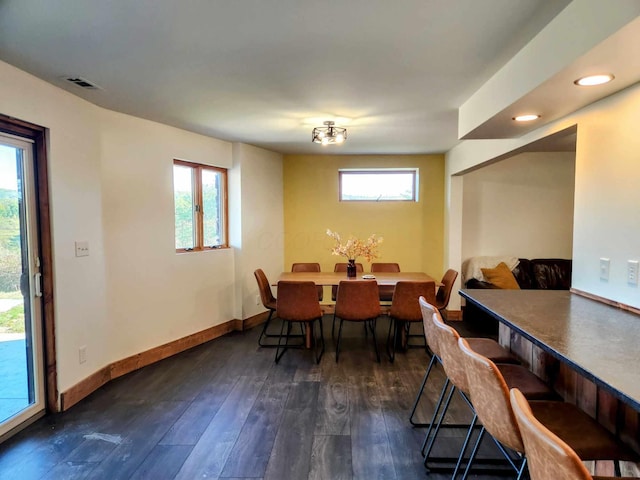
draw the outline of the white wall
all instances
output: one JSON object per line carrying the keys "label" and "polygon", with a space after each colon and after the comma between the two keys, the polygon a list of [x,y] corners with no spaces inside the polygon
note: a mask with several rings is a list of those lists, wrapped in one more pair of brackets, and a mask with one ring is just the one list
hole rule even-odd
{"label": "white wall", "polygon": [[[248,146],[238,145],[99,108],[0,61],[0,113],[49,128],[48,150],[54,267],[54,290],[58,391],[65,391],[109,363],[244,315],[248,316],[262,310],[247,300],[257,293],[252,271],[262,263],[264,251],[278,250],[268,258],[267,269],[273,276],[282,269],[282,156]],[[233,248],[179,255],[175,254],[172,173],[175,158],[230,168],[230,226]],[[75,240],[87,240],[90,246],[90,257],[74,257]],[[87,362],[80,365],[78,361],[79,346],[87,346]],[[233,150],[238,150],[239,167],[233,165]],[[269,233],[273,234],[273,243],[264,240]]]}
{"label": "white wall", "polygon": [[463,199],[462,260],[479,255],[511,255],[523,258],[572,258],[573,208],[575,165],[575,153],[524,153],[505,159],[464,175]]}
{"label": "white wall", "polygon": [[[578,137],[576,147],[572,287],[596,295],[635,307],[640,309],[640,291],[638,287],[627,285],[625,272],[627,260],[640,260],[640,247],[637,239],[640,235],[640,216],[637,209],[640,204],[640,164],[639,160],[640,142],[636,127],[640,119],[640,83],[617,93],[517,139],[463,141],[446,155],[448,195],[460,198],[462,191],[459,184],[460,177],[452,177],[546,136],[577,124]],[[455,267],[461,263],[462,241],[462,208],[449,210],[447,238],[452,241],[445,264]],[[599,279],[599,257],[611,258],[610,280],[606,282]],[[452,295],[452,308],[454,301],[460,302],[459,295]]]}
{"label": "white wall", "polygon": [[270,281],[274,281],[284,268],[284,225],[283,202],[283,168],[282,155],[244,144],[233,144],[233,155],[235,168],[240,170],[242,199],[240,213],[242,224],[240,242],[241,247],[236,257],[236,286],[240,300],[241,318],[247,318],[265,310],[261,303],[257,304],[256,298],[259,294],[256,280],[253,272],[260,267]]}

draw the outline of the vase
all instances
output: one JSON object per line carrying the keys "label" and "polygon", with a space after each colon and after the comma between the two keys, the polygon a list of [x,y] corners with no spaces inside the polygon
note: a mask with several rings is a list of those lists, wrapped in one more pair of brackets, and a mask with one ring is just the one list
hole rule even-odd
{"label": "vase", "polygon": [[357,271],[355,261],[355,259],[350,259],[348,260],[347,269],[347,277],[352,278],[356,277]]}

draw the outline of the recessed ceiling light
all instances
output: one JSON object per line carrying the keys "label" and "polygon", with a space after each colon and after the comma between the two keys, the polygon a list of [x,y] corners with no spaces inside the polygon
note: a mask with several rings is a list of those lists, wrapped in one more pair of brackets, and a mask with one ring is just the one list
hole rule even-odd
{"label": "recessed ceiling light", "polygon": [[607,83],[611,81],[615,78],[613,74],[599,74],[597,75],[592,75],[583,77],[578,79],[574,81],[574,84],[581,86],[594,86],[603,84]]}
{"label": "recessed ceiling light", "polygon": [[521,115],[511,118],[515,121],[522,122],[526,122],[535,120],[541,117],[539,116],[541,115],[533,114],[524,114],[526,115]]}

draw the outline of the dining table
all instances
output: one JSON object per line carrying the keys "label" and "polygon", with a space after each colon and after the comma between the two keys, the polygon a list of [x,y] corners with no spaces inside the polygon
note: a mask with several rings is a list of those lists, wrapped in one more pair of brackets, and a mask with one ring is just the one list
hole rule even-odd
{"label": "dining table", "polygon": [[[423,272],[376,272],[375,274],[363,272],[358,272],[355,277],[347,277],[346,272],[282,272],[277,279],[272,285],[276,287],[279,281],[311,281],[318,286],[338,286],[341,281],[366,281],[375,280],[379,285],[390,286],[394,286],[401,281],[434,281],[436,289],[444,284]],[[307,348],[311,348],[312,344],[313,332],[311,328],[306,328],[306,339],[305,343]],[[333,303],[323,303],[323,313],[332,313]],[[388,312],[388,301],[385,309],[383,307],[383,313]]]}

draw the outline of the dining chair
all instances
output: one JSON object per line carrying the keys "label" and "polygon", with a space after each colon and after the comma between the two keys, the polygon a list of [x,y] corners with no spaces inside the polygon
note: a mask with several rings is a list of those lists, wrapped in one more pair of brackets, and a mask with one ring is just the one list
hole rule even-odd
{"label": "dining chair", "polygon": [[[531,480],[587,480],[612,478],[614,477],[592,477],[580,458],[569,445],[550,430],[536,418],[527,399],[517,388],[511,388],[510,393],[510,403],[523,441],[525,454],[528,462],[528,468]],[[638,480],[638,477],[624,477],[628,480]]]}
{"label": "dining chair", "polygon": [[[282,321],[282,325],[280,335],[276,349],[275,363],[277,364],[288,348],[305,348],[304,343],[293,345],[289,344],[292,323],[304,324],[314,334],[313,324],[317,319],[319,326],[320,340],[322,345],[320,351],[316,353],[316,363],[319,363],[325,349],[325,344],[323,332],[322,313],[318,300],[316,286],[313,282],[285,281],[278,281],[278,296],[276,314]],[[320,342],[314,338],[313,343],[316,348]],[[283,337],[287,342],[282,344]],[[287,332],[285,336],[285,325]]]}
{"label": "dining chair", "polygon": [[[374,273],[378,272],[383,273],[383,272],[392,273],[400,272],[400,267],[398,263],[390,263],[372,262],[371,265],[371,272]],[[379,287],[379,301],[391,301],[393,296],[394,286],[384,285]]]}
{"label": "dining chair", "polygon": [[[336,263],[334,267],[334,272],[347,272],[347,267],[348,263]],[[336,301],[337,296],[338,286],[334,285],[332,288],[332,301]],[[363,273],[364,271],[362,263],[356,263],[356,273]]]}
{"label": "dining chair", "polygon": [[336,346],[336,362],[338,362],[343,325],[344,321],[355,322],[364,322],[365,328],[370,328],[372,333],[373,341],[377,362],[381,362],[375,334],[375,327],[377,318],[381,315],[381,309],[378,296],[378,286],[376,280],[349,280],[339,282],[338,291],[335,307],[335,318],[339,318],[340,321]]}
{"label": "dining chair", "polygon": [[[463,355],[471,401],[482,426],[468,461],[463,478],[467,477],[485,433],[488,432],[507,460],[516,471],[518,478],[522,478],[525,472],[526,464],[525,447],[511,405],[509,387],[495,363],[472,350],[464,339],[460,338],[458,342]],[[531,408],[536,418],[550,430],[568,444],[582,460],[613,460],[619,476],[619,460],[638,461],[637,455],[616,440],[614,436],[592,418],[574,405],[560,401],[530,400]],[[517,453],[518,457],[514,459],[505,448]]]}
{"label": "dining chair", "polygon": [[263,307],[269,311],[268,316],[264,324],[262,331],[258,340],[259,345],[263,347],[274,347],[274,344],[263,343],[263,338],[275,337],[279,337],[279,335],[268,333],[268,327],[272,318],[273,313],[277,310],[277,300],[273,295],[269,282],[263,270],[262,269],[258,269],[253,272],[257,282],[261,300]]}
{"label": "dining chair", "polygon": [[[291,270],[293,272],[321,272],[321,268],[319,263],[293,263]],[[317,293],[318,301],[322,302],[323,298],[323,286],[317,286]]]}
{"label": "dining chair", "polygon": [[[439,314],[432,316],[433,328],[431,332],[435,336],[440,350],[442,363],[447,377],[450,382],[451,386],[438,416],[434,417],[435,427],[428,430],[423,443],[424,462],[427,467],[430,454],[449,408],[453,394],[457,391],[471,411],[473,418],[467,429],[467,433],[456,461],[452,479],[456,477],[472,435],[478,418],[469,396],[469,387],[466,370],[465,360],[458,344],[460,336],[456,330],[450,326],[445,324]],[[529,398],[542,399],[558,399],[557,395],[543,382],[525,367],[514,364],[499,364],[497,366],[509,386],[520,388]],[[433,430],[433,436],[430,435]]]}
{"label": "dining chair", "polygon": [[[440,314],[436,307],[428,302],[424,297],[420,297],[419,301],[423,322],[423,328],[428,347],[428,351],[431,355],[430,361],[425,372],[421,385],[416,395],[412,409],[409,418],[410,423],[414,426],[419,427],[427,427],[431,428],[431,423],[416,422],[414,418],[423,393],[428,381],[431,372],[434,366],[441,365],[439,349],[436,339],[436,334],[432,332],[433,328],[433,319],[443,322]],[[467,340],[474,350],[491,359],[497,363],[509,363],[518,364],[517,359],[505,348],[496,341],[488,338],[467,338]],[[440,397],[436,405],[435,416],[442,404],[448,385],[449,387],[448,379],[445,379],[445,383],[442,387]]]}
{"label": "dining chair", "polygon": [[[418,335],[412,335],[410,331],[412,324],[420,322],[421,323],[423,319],[419,301],[420,296],[424,298],[431,304],[435,303],[435,281],[400,281],[396,284],[392,299],[392,303],[389,312],[390,319],[387,340],[387,351],[390,361],[394,363],[396,347],[399,343],[402,348],[413,346],[426,347],[426,338],[423,331]],[[421,345],[410,345],[409,339],[413,337],[420,337],[423,341]]]}
{"label": "dining chair", "polygon": [[438,289],[436,296],[436,300],[434,304],[442,314],[448,305],[453,287],[458,275],[457,271],[452,269],[448,269],[445,273],[441,281],[442,285]]}

